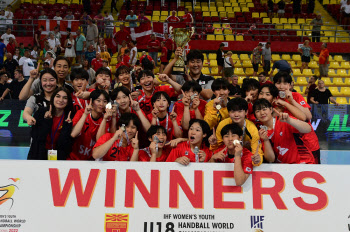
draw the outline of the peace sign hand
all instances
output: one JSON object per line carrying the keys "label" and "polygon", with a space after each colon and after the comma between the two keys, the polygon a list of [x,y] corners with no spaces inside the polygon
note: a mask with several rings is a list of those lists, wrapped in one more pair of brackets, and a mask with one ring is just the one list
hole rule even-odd
{"label": "peace sign hand", "polygon": [[261,160],[261,158],[259,154],[260,140],[259,143],[257,147],[256,152],[255,151],[254,155],[251,156],[251,158],[254,164],[259,164]]}
{"label": "peace sign hand", "polygon": [[210,145],[214,145],[217,144],[217,139],[215,131],[215,128],[213,128],[213,134],[209,137],[208,142],[209,140]]}
{"label": "peace sign hand", "polygon": [[173,123],[176,122],[177,114],[174,110],[175,109],[175,105],[174,105],[171,113],[170,114],[170,118]]}
{"label": "peace sign hand", "polygon": [[273,109],[279,118],[279,120],[282,122],[286,122],[287,124],[290,120],[290,118],[288,114],[289,113],[281,113],[279,112],[275,109]]}
{"label": "peace sign hand", "polygon": [[80,90],[79,91],[75,93],[75,96],[79,98],[83,98],[84,94],[84,91]]}
{"label": "peace sign hand", "polygon": [[131,139],[131,143],[132,147],[136,150],[139,149],[139,143],[138,136],[138,132],[137,130],[135,137]]}
{"label": "peace sign hand", "polygon": [[140,109],[139,102],[133,100],[132,96],[130,95],[129,94],[130,104],[130,105],[134,111],[139,111]]}
{"label": "peace sign hand", "polygon": [[30,78],[36,79],[39,75],[39,71],[40,63],[39,61],[37,68],[38,69],[34,69],[30,71]]}
{"label": "peace sign hand", "polygon": [[90,102],[85,108],[84,114],[88,115],[89,114],[92,112],[92,98],[90,98]]}
{"label": "peace sign hand", "polygon": [[45,119],[49,119],[52,118],[52,105],[50,105],[49,111],[46,112],[44,116]]}

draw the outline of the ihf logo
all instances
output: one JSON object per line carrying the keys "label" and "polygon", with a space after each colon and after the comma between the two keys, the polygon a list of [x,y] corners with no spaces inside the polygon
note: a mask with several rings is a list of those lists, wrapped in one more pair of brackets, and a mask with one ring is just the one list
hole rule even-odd
{"label": "ihf logo", "polygon": [[251,227],[253,230],[251,231],[258,232],[263,232],[263,226],[264,216],[251,216]]}

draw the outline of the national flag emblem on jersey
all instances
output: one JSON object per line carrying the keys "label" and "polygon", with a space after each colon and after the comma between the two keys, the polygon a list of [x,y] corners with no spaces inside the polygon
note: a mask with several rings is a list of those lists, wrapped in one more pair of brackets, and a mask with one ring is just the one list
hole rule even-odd
{"label": "national flag emblem on jersey", "polygon": [[105,214],[105,232],[127,232],[128,230],[129,214]]}

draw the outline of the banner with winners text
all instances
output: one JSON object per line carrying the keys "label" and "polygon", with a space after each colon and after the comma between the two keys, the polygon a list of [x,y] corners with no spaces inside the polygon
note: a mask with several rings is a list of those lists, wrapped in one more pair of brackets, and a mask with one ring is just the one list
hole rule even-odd
{"label": "banner with winners text", "polygon": [[9,161],[3,160],[0,164],[0,232],[67,232],[74,231],[105,232],[217,232],[236,231],[240,232],[255,231],[292,231],[348,231],[350,227],[350,201],[349,197],[350,185],[343,179],[350,175],[349,166],[315,165],[263,165],[254,169],[253,173],[242,187],[235,186],[233,175],[233,164],[191,164],[186,167],[176,163],[110,162]]}

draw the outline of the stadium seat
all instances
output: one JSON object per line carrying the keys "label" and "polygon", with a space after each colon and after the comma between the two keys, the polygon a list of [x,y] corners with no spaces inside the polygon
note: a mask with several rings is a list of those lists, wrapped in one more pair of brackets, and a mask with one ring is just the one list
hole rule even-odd
{"label": "stadium seat", "polygon": [[280,18],[280,22],[281,24],[285,24],[288,23],[288,19],[286,18]]}
{"label": "stadium seat", "polygon": [[214,67],[212,68],[211,69],[211,74],[218,74],[218,67]]}
{"label": "stadium seat", "polygon": [[216,35],[216,40],[219,41],[224,41],[225,39],[224,40],[224,35]]}
{"label": "stadium seat", "polygon": [[207,35],[207,40],[212,40],[210,41],[215,40],[215,35]]}
{"label": "stadium seat", "polygon": [[279,24],[280,23],[279,18],[272,18],[272,22],[270,23],[275,24]]}
{"label": "stadium seat", "polygon": [[[305,77],[298,77],[297,80],[298,85],[307,85],[308,83]],[[294,73],[293,74],[294,76]]]}
{"label": "stadium seat", "polygon": [[301,76],[302,75],[300,71],[300,69],[292,69],[293,71],[293,76]]}
{"label": "stadium seat", "polygon": [[244,41],[244,37],[241,35],[236,35],[235,41]]}
{"label": "stadium seat", "polygon": [[165,22],[168,16],[161,16],[160,19],[161,22]]}
{"label": "stadium seat", "polygon": [[298,18],[298,19],[297,23],[300,24],[305,24],[305,19],[303,18]]}
{"label": "stadium seat", "polygon": [[216,60],[216,57],[217,59],[216,53],[209,53],[208,59],[211,60]]}
{"label": "stadium seat", "polygon": [[210,60],[210,66],[213,67],[217,67],[218,65],[217,64],[217,60]]}
{"label": "stadium seat", "polygon": [[314,55],[313,58],[314,61],[318,62],[319,61],[319,57],[318,57]]}
{"label": "stadium seat", "polygon": [[208,75],[210,74],[210,71],[208,67],[203,67],[202,69],[202,73]]}
{"label": "stadium seat", "polygon": [[261,18],[259,16],[259,12],[252,12],[252,18]]}
{"label": "stadium seat", "polygon": [[252,76],[254,71],[253,68],[246,68],[245,74],[248,76]]}
{"label": "stadium seat", "polygon": [[244,61],[245,60],[249,60],[250,61],[251,60],[248,54],[241,54],[240,56],[240,60]]}
{"label": "stadium seat", "polygon": [[303,94],[302,90],[301,90],[300,86],[298,86],[294,85],[294,88],[298,93]]}
{"label": "stadium seat", "polygon": [[333,69],[329,69],[328,72],[328,76],[333,77],[338,76],[335,72],[335,70]]}
{"label": "stadium seat", "polygon": [[301,61],[301,56],[297,54],[295,54],[292,56],[292,60],[295,61]]}
{"label": "stadium seat", "polygon": [[[333,84],[337,86],[344,86],[345,84],[342,79],[343,78],[333,78]],[[324,79],[323,77],[322,79]]]}
{"label": "stadium seat", "polygon": [[334,85],[329,77],[323,77],[322,79],[324,82],[325,86],[329,87],[327,86],[333,86]]}
{"label": "stadium seat", "polygon": [[308,64],[309,68],[314,69],[320,68],[319,67],[316,61],[310,61],[309,66]]}
{"label": "stadium seat", "polygon": [[342,105],[348,104],[347,99],[344,97],[337,97],[336,99],[337,103],[341,104]]}
{"label": "stadium seat", "polygon": [[266,24],[270,24],[271,23],[270,18],[263,18],[263,23]]}
{"label": "stadium seat", "polygon": [[340,96],[341,95],[339,91],[338,87],[330,87],[327,89],[329,89],[333,96]]}
{"label": "stadium seat", "polygon": [[234,74],[239,75],[245,75],[245,73],[243,69],[244,68],[235,68],[234,70]]}
{"label": "stadium seat", "polygon": [[294,18],[288,18],[288,23],[291,24],[296,24],[296,19]]}
{"label": "stadium seat", "polygon": [[289,62],[291,66],[293,69],[297,68],[297,65],[295,61],[291,61]]}
{"label": "stadium seat", "polygon": [[341,77],[348,77],[348,75],[345,69],[338,69],[337,71],[337,75]]}
{"label": "stadium seat", "polygon": [[335,55],[334,58],[335,61],[339,62],[343,62],[344,61],[342,56],[340,55]]}
{"label": "stadium seat", "polygon": [[243,68],[252,68],[253,67],[251,61],[252,60],[243,60],[243,64],[242,62]]}
{"label": "stadium seat", "polygon": [[233,62],[238,62],[233,66],[236,68],[243,68],[243,66],[240,60],[237,60],[233,59]]}
{"label": "stadium seat", "polygon": [[276,54],[272,54],[272,56],[271,57],[273,61],[276,61],[281,60],[280,55]]}
{"label": "stadium seat", "polygon": [[159,21],[160,20],[160,16],[156,15],[152,16],[151,20],[154,21]]}
{"label": "stadium seat", "polygon": [[340,95],[341,94],[342,95],[349,96],[350,98],[350,87],[341,87]]}
{"label": "stadium seat", "polygon": [[307,76],[312,76],[313,74],[311,69],[303,69],[302,75]]}
{"label": "stadium seat", "polygon": [[260,12],[260,18],[267,18],[268,17],[267,12]]}
{"label": "stadium seat", "polygon": [[225,36],[226,40],[227,41],[234,41],[234,36],[232,35],[227,35]]}
{"label": "stadium seat", "polygon": [[282,54],[282,59],[288,61],[292,60],[289,54]]}
{"label": "stadium seat", "polygon": [[153,11],[153,16],[160,16],[160,11]]}
{"label": "stadium seat", "polygon": [[330,63],[329,68],[337,69],[341,67],[340,66],[338,62],[333,62],[335,61],[331,62]]}
{"label": "stadium seat", "polygon": [[348,69],[350,69],[350,62],[346,61],[342,61],[344,62],[341,62],[341,68]]}
{"label": "stadium seat", "polygon": [[[247,77],[243,76],[239,76],[238,79],[238,84],[241,85],[243,84],[243,80]],[[236,74],[236,73],[235,72],[235,74]]]}

